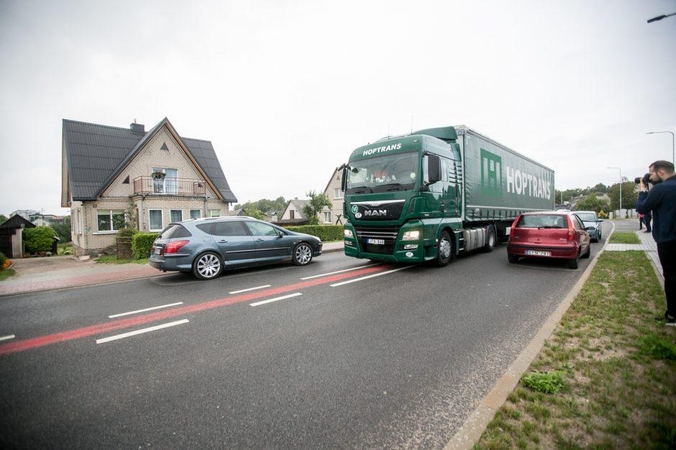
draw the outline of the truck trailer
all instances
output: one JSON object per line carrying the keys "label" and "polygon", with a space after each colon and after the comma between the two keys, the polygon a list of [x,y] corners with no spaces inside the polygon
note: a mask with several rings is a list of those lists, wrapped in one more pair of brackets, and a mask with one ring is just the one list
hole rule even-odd
{"label": "truck trailer", "polygon": [[554,171],[465,126],[461,125],[420,130],[409,135],[385,138],[354,150],[343,167],[342,186],[344,193],[344,251],[347,256],[400,263],[417,263],[432,261],[442,267],[461,253],[481,249],[489,253],[499,240],[507,239],[509,226],[520,213],[554,209]]}

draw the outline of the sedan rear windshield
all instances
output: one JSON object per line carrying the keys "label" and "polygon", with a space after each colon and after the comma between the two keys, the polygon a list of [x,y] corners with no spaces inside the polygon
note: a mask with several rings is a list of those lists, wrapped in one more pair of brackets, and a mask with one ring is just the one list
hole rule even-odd
{"label": "sedan rear windshield", "polygon": [[565,216],[561,215],[523,215],[517,225],[517,228],[567,228],[567,221]]}
{"label": "sedan rear windshield", "polygon": [[595,214],[591,213],[576,213],[579,218],[584,221],[591,222],[597,221],[596,220],[596,218]]}
{"label": "sedan rear windshield", "polygon": [[171,224],[162,231],[159,237],[161,239],[179,238],[184,237],[188,237],[193,236],[186,228],[179,224]]}

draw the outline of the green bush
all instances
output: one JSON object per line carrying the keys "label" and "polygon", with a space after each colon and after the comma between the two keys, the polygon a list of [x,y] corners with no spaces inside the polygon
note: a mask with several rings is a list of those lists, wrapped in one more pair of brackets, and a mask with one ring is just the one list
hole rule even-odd
{"label": "green bush", "polygon": [[0,270],[4,270],[4,266],[8,258],[2,253],[0,251]]}
{"label": "green bush", "polygon": [[343,240],[343,231],[344,229],[342,225],[306,225],[302,226],[296,226],[286,227],[288,230],[312,235],[318,237],[323,241],[339,241]]}
{"label": "green bush", "polygon": [[51,251],[54,242],[55,232],[51,227],[45,226],[40,226],[33,228],[27,228],[23,230],[23,239],[26,251],[31,254],[34,254],[40,252],[46,252]]}
{"label": "green bush", "polygon": [[140,232],[133,235],[132,242],[132,254],[134,258],[139,259],[149,258],[152,247],[153,241],[160,235],[157,233],[146,233]]}

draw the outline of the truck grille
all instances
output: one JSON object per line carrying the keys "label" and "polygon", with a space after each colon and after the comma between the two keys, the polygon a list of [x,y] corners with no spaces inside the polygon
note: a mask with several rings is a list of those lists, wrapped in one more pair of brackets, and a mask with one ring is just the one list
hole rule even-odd
{"label": "truck grille", "polygon": [[[363,228],[359,227],[355,227],[357,238],[361,248],[364,252],[382,254],[393,254],[397,237],[399,232],[399,229],[395,227]],[[382,240],[382,244],[369,243],[368,240]]]}

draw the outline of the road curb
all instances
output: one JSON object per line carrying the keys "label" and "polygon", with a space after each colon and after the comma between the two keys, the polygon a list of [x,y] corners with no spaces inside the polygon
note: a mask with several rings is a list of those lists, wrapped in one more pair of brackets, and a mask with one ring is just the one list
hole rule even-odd
{"label": "road curb", "polygon": [[604,243],[603,247],[594,257],[578,281],[552,314],[547,319],[544,324],[522,352],[518,356],[514,362],[510,365],[492,389],[481,401],[479,405],[467,418],[462,426],[445,446],[443,450],[471,450],[478,441],[497,411],[506,401],[508,396],[515,388],[523,375],[543,348],[546,341],[551,335],[589,277],[600,256],[604,251],[608,241],[615,227],[613,223],[613,228]]}

